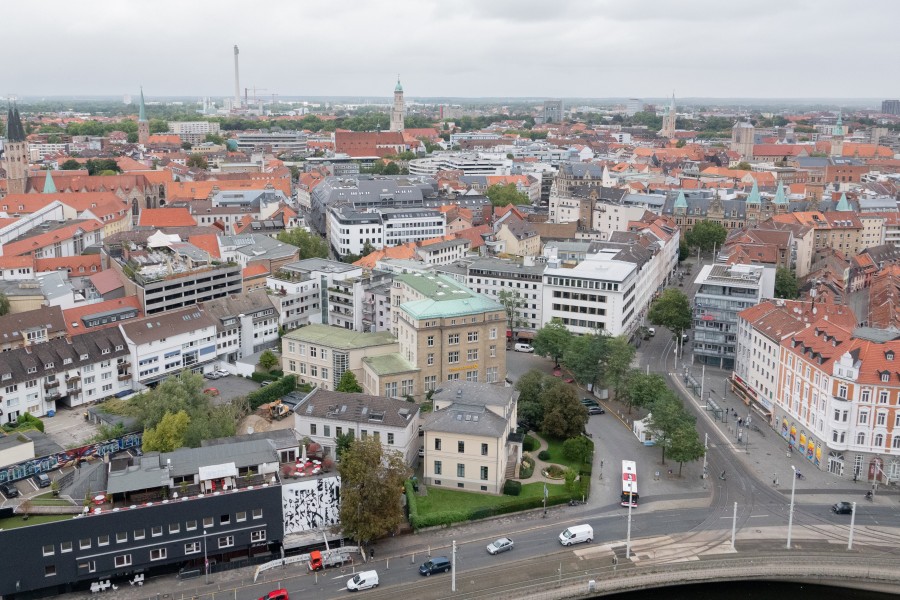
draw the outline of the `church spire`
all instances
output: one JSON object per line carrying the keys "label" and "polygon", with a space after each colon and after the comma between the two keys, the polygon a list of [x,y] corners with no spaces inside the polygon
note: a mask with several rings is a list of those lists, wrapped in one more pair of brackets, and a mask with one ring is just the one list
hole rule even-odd
{"label": "church spire", "polygon": [[53,194],[58,192],[50,170],[48,169],[46,173],[44,185],[42,193],[47,194]]}
{"label": "church spire", "polygon": [[398,73],[397,83],[395,87],[395,92],[403,92],[403,89],[400,80],[400,76]]}
{"label": "church spire", "polygon": [[17,107],[10,106],[8,113],[7,124],[7,140],[10,142],[23,142],[26,140],[26,136]]}
{"label": "church spire", "polygon": [[761,203],[760,195],[758,186],[758,182],[754,179],[751,191],[746,200],[746,204],[751,204],[760,205]]}
{"label": "church spire", "polygon": [[139,122],[143,122],[147,120],[146,117],[145,106],[143,90],[141,86],[140,95],[139,116],[138,118]]}
{"label": "church spire", "polygon": [[145,146],[148,144],[150,135],[149,124],[146,114],[143,90],[141,86],[138,125],[138,143]]}

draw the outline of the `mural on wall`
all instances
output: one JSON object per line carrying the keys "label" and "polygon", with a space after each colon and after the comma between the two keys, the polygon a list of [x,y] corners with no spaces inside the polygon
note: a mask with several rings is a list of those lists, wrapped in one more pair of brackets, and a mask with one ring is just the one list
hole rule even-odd
{"label": "mural on wall", "polygon": [[142,443],[142,433],[131,433],[121,437],[95,443],[49,455],[32,459],[0,469],[0,483],[18,481],[39,473],[44,473],[71,466],[78,466],[83,462],[93,461],[129,448],[140,448]]}
{"label": "mural on wall", "polygon": [[282,485],[282,502],[284,526],[284,534],[288,534],[321,529],[339,523],[340,511],[340,477],[329,477],[320,479]]}

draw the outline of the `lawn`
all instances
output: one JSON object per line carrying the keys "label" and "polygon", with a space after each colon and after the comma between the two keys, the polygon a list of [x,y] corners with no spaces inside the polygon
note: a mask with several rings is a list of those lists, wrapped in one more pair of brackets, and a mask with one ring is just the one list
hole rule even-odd
{"label": "lawn", "polygon": [[[543,494],[543,483],[538,482],[523,485],[520,496],[493,495],[455,490],[445,489],[433,486],[428,486],[428,495],[423,497],[417,496],[416,500],[419,516],[437,512],[443,512],[450,506],[455,510],[468,511],[499,506],[516,501],[517,498],[540,498]],[[554,485],[547,484],[548,493],[551,497],[568,495],[563,484]]]}
{"label": "lawn", "polygon": [[11,529],[51,522],[64,520],[73,518],[75,516],[68,513],[64,515],[30,515],[27,520],[20,516],[16,516],[4,519],[0,519],[0,529]]}
{"label": "lawn", "polygon": [[[590,470],[590,465],[584,465],[572,460],[566,458],[563,453],[563,446],[564,440],[549,438],[544,438],[548,445],[547,451],[550,453],[550,458],[546,462],[564,465],[572,468],[577,472],[581,470]],[[593,441],[588,439],[588,440],[593,448]]]}
{"label": "lawn", "polygon": [[73,503],[67,500],[60,498],[54,496],[52,492],[48,492],[34,497],[30,499],[31,504],[35,506],[73,506]]}

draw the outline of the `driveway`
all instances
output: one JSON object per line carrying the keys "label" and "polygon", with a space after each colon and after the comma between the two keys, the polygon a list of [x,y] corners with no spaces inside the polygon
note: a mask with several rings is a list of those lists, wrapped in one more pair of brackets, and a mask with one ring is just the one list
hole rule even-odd
{"label": "driveway", "polygon": [[83,416],[88,407],[69,408],[58,404],[54,417],[43,417],[44,433],[52,441],[64,448],[69,448],[84,444],[99,431],[99,426],[87,421]]}
{"label": "driveway", "polygon": [[205,380],[205,389],[210,388],[216,388],[220,395],[213,397],[213,404],[218,405],[223,405],[229,403],[236,398],[247,395],[251,392],[260,388],[260,385],[253,380],[231,375],[214,380]]}

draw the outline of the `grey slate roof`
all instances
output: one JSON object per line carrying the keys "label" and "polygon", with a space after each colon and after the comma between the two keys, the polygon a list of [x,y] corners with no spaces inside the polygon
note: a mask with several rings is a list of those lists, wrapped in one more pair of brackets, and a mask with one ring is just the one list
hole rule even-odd
{"label": "grey slate roof", "polygon": [[274,310],[274,306],[265,289],[257,289],[241,295],[232,295],[203,302],[201,306],[216,322],[217,329],[222,330],[233,328],[233,325],[226,327],[221,323],[227,318],[237,318],[241,315],[252,315],[267,310]]}
{"label": "grey slate roof", "polygon": [[22,332],[30,329],[42,327],[47,329],[48,337],[52,337],[55,332],[65,332],[66,329],[61,307],[56,305],[39,309],[10,314],[0,317],[0,343],[22,342],[23,338]]}
{"label": "grey slate roof", "polygon": [[255,432],[251,434],[205,440],[201,441],[201,447],[228,445],[240,442],[249,441],[268,440],[273,442],[275,450],[280,450],[299,446],[299,442],[292,429],[275,429],[267,431]]}
{"label": "grey slate roof", "polygon": [[197,306],[193,306],[174,310],[121,324],[120,326],[128,338],[137,344],[142,344],[157,340],[163,337],[168,337],[197,330],[206,327],[216,327],[216,320],[203,309]]}
{"label": "grey slate roof", "polygon": [[506,420],[487,409],[484,405],[459,403],[454,403],[448,408],[436,411],[430,414],[423,425],[423,430],[436,432],[464,434],[491,437],[497,437],[503,435],[508,425]]}
{"label": "grey slate roof", "polygon": [[406,428],[410,421],[416,418],[420,406],[405,401],[364,394],[336,392],[317,388],[293,408],[299,417],[314,418],[326,418],[357,423],[377,423],[386,427]]}

